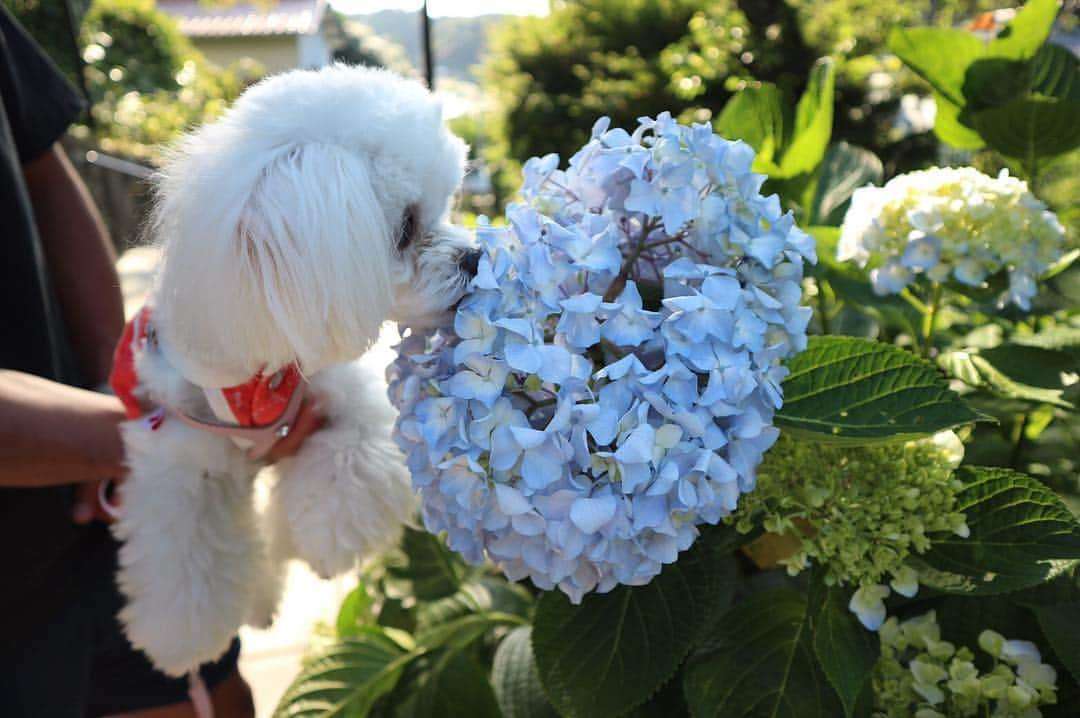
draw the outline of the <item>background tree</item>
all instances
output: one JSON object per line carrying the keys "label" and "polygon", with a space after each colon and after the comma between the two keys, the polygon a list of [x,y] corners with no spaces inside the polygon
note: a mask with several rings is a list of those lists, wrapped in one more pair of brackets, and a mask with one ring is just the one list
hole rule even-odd
{"label": "background tree", "polygon": [[876,3],[862,0],[560,0],[547,17],[517,19],[492,32],[493,50],[481,73],[493,103],[486,155],[507,190],[518,184],[518,164],[528,157],[554,151],[564,155],[584,142],[593,121],[601,115],[611,115],[613,126],[632,127],[639,116],[670,110],[684,121],[713,121],[734,91],[761,80],[776,84],[791,103],[804,88],[808,69],[816,58],[829,55],[838,59],[835,137],[866,147],[882,157],[888,175],[928,163],[936,151],[937,141],[922,128],[899,128],[895,121],[903,95],[926,87],[894,58],[886,56],[886,32],[899,24],[928,22],[947,25],[982,10],[1012,5],[1003,0],[912,0],[902,3]]}

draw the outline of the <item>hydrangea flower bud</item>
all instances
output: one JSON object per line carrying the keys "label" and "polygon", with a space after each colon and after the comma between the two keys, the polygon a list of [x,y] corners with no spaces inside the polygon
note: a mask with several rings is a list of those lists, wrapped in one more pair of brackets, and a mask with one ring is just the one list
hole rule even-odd
{"label": "hydrangea flower bud", "polygon": [[[953,532],[966,525],[964,515],[955,510],[957,485],[951,475],[962,456],[962,446],[952,432],[942,432],[934,437],[905,443],[855,447],[808,444],[783,435],[766,456],[758,472],[758,488],[743,497],[740,511],[759,516],[766,530],[795,537],[799,549],[781,561],[793,575],[812,563],[824,568],[827,585],[880,586],[886,584],[905,597],[915,596],[918,588],[917,572],[904,562],[910,555],[924,552],[931,546],[927,533]],[[879,612],[876,602],[855,601],[868,622],[874,623]],[[745,531],[753,527],[749,522],[737,522],[737,529]]]}
{"label": "hydrangea flower bud", "polygon": [[893,616],[883,623],[879,632],[881,655],[874,671],[875,716],[887,718],[906,718],[911,715],[974,716],[990,715],[1011,718],[1023,718],[1040,715],[1039,706],[1055,704],[1057,674],[1054,668],[1039,661],[1037,648],[1029,641],[1010,641],[990,629],[983,631],[979,638],[979,646],[993,657],[1009,651],[1018,665],[1016,672],[1007,663],[997,662],[988,674],[980,674],[973,653],[966,646],[953,650],[953,645],[940,639],[941,629],[932,611],[900,622]]}

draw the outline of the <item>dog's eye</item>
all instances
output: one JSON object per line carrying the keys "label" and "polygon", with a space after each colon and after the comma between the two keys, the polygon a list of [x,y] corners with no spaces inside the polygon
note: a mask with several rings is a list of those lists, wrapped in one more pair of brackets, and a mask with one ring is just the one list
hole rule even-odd
{"label": "dog's eye", "polygon": [[397,240],[397,250],[404,250],[410,243],[413,239],[416,231],[416,216],[415,208],[410,207],[404,213],[402,219]]}

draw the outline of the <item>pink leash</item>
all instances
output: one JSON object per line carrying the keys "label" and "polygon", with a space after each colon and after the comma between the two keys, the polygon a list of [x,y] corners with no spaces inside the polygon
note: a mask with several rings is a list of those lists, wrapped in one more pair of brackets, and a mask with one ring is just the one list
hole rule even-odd
{"label": "pink leash", "polygon": [[214,718],[214,710],[208,689],[197,668],[188,673],[188,678],[189,686],[188,695],[192,703],[197,718]]}

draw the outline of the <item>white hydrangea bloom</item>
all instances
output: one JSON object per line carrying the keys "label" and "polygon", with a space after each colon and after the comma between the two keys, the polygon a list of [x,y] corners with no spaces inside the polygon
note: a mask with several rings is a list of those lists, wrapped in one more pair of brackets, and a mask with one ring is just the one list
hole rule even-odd
{"label": "white hydrangea bloom", "polygon": [[1030,192],[1026,183],[1003,170],[995,179],[970,167],[936,168],[899,175],[882,187],[867,186],[856,191],[842,226],[837,259],[869,267],[874,290],[880,295],[896,294],[923,276],[938,283],[951,279],[969,286],[981,286],[988,277],[1004,270],[1008,273],[1009,288],[1000,296],[999,306],[1010,302],[1027,311],[1036,292],[1036,281],[1064,252],[1064,229],[1054,214]]}

